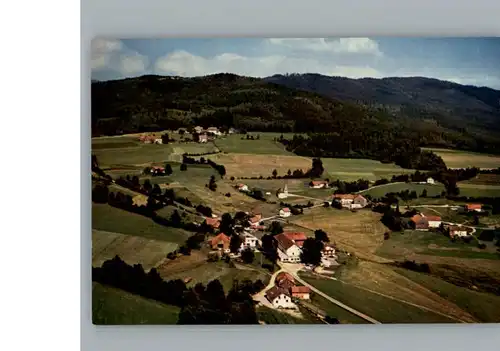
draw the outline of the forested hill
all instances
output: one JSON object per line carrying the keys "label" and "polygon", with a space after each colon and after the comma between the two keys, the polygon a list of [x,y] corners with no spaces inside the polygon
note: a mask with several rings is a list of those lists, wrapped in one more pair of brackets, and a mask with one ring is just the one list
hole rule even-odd
{"label": "forested hill", "polygon": [[500,91],[488,88],[465,85],[423,77],[391,78],[375,79],[371,78],[353,79],[327,76],[316,74],[293,74],[289,75],[276,75],[266,78],[266,81],[284,85],[291,88],[315,92],[325,96],[358,103],[382,106],[393,113],[415,119],[433,119],[439,122],[443,126],[457,130],[466,129],[471,133],[481,135],[486,130],[493,130],[500,133]]}
{"label": "forested hill", "polygon": [[198,125],[207,126],[213,125],[260,131],[329,133],[356,138],[355,145],[362,139],[365,146],[370,143],[370,136],[390,142],[393,138],[400,139],[422,146],[434,146],[455,147],[477,151],[500,152],[500,141],[492,138],[488,128],[478,129],[482,134],[477,133],[473,135],[467,130],[458,130],[431,118],[416,120],[382,106],[374,106],[351,101],[342,101],[314,92],[290,88],[281,84],[271,83],[264,79],[251,78],[228,74],[217,74],[209,76],[190,78],[150,76],[103,82],[91,82],[92,132],[93,136],[160,130]]}

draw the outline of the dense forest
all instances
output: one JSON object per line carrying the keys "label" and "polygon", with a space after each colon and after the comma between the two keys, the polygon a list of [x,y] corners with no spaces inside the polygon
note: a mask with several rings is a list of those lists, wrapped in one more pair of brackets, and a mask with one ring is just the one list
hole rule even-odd
{"label": "dense forest", "polygon": [[460,132],[463,140],[480,139],[477,148],[483,148],[482,141],[494,141],[500,139],[500,91],[485,87],[479,87],[459,84],[447,81],[421,77],[390,78],[376,79],[372,78],[354,79],[342,77],[334,77],[315,74],[292,74],[290,75],[276,75],[264,79],[269,82],[281,84],[288,87],[317,93],[344,101],[354,102],[358,104],[381,107],[395,115],[402,116],[421,122],[426,121],[430,123],[434,121],[439,126]]}
{"label": "dense forest", "polygon": [[[410,107],[395,109],[393,105],[368,103],[352,99],[348,101],[310,91],[295,89],[263,79],[251,78],[228,74],[218,74],[209,76],[191,78],[148,76],[112,81],[92,82],[92,136],[172,129],[197,125],[207,126],[232,127],[249,131],[264,131],[330,134],[332,140],[341,136],[344,151],[336,153],[373,154],[372,146],[366,146],[379,139],[381,144],[374,147],[380,149],[384,143],[395,141],[418,146],[439,146],[495,153],[500,153],[500,140],[495,133],[496,124],[490,121],[499,121],[497,109],[475,115],[473,125],[457,122],[457,117],[461,121],[469,117],[470,111],[479,111],[474,105],[468,109],[463,101],[447,113],[454,118],[447,119],[433,112],[438,103],[422,105],[411,110],[422,118],[417,118],[408,112]],[[446,105],[440,110],[447,110]],[[492,94],[488,101],[494,99]]]}

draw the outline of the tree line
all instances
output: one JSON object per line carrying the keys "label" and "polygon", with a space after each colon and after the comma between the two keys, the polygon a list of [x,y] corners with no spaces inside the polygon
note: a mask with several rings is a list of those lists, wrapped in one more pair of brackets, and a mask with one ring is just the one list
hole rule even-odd
{"label": "tree line", "polygon": [[141,264],[129,265],[117,256],[112,259],[104,262],[101,267],[92,267],[92,280],[99,283],[115,287],[131,293],[181,308],[178,319],[177,324],[257,324],[258,320],[252,295],[262,289],[265,285],[260,281],[253,282],[248,280],[241,282],[235,281],[232,287],[227,294],[219,280],[212,280],[206,285],[199,283],[189,289],[181,279],[163,281],[155,267],[146,273]]}

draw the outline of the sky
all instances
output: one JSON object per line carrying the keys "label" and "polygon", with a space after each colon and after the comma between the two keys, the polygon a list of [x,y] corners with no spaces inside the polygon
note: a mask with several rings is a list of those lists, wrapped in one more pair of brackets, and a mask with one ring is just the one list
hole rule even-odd
{"label": "sky", "polygon": [[110,80],[152,74],[190,77],[219,73],[231,73],[255,77],[264,77],[276,74],[299,73],[317,73],[330,76],[340,76],[352,78],[371,78],[420,76],[440,79],[468,85],[485,86],[500,90],[500,38],[360,38],[241,38],[185,39],[134,39],[122,40],[98,38],[93,40],[91,47],[91,59],[92,79],[101,80]]}

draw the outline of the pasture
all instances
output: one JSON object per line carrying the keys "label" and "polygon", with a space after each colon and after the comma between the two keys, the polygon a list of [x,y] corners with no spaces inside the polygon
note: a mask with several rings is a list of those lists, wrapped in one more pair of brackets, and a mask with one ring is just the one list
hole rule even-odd
{"label": "pasture", "polygon": [[473,316],[439,295],[414,281],[409,280],[403,275],[398,273],[405,270],[388,265],[378,264],[366,261],[360,261],[355,265],[351,265],[347,267],[342,267],[337,277],[341,283],[345,286],[349,285],[374,294],[378,294],[383,297],[388,298],[409,306],[420,306],[421,309],[438,313],[453,319],[458,322],[462,321],[467,322],[478,322]]}
{"label": "pasture", "polygon": [[433,185],[429,184],[405,183],[391,183],[387,184],[378,186],[359,192],[364,195],[369,195],[373,198],[380,198],[391,192],[395,193],[407,190],[412,191],[416,191],[417,195],[420,196],[425,188],[427,192],[427,196],[431,197],[433,196],[440,195],[445,189],[442,184],[437,184]]}
{"label": "pasture", "polygon": [[473,197],[500,197],[500,185],[478,184],[462,182],[459,182],[458,185],[460,192],[460,196]]}
{"label": "pasture", "polygon": [[455,304],[465,311],[477,318],[480,322],[489,323],[500,323],[500,309],[491,307],[500,305],[500,296],[496,296],[488,293],[480,292],[457,286],[430,275],[402,269],[396,267],[395,271],[399,274],[425,287],[448,301]]}
{"label": "pasture", "polygon": [[176,250],[179,244],[156,240],[151,240],[141,237],[110,232],[101,231],[93,229],[92,234],[92,266],[96,267],[100,267],[104,261],[109,260],[117,255],[130,265],[137,264],[141,264],[146,271],[158,265],[165,258],[168,253]]}
{"label": "pasture", "polygon": [[148,239],[157,240],[180,244],[184,243],[191,233],[178,228],[169,227],[163,226],[146,217],[113,207],[106,204],[98,204],[92,203],[92,229],[117,233],[125,234],[142,237]]}
{"label": "pasture", "polygon": [[338,300],[370,316],[383,323],[454,323],[455,321],[435,313],[394,300],[359,288],[351,285],[344,284],[338,281],[316,277],[308,274],[303,274],[302,278],[309,283],[321,291]]}
{"label": "pasture", "polygon": [[193,286],[199,283],[207,284],[211,281],[217,279],[221,282],[226,293],[231,289],[235,280],[239,281],[248,280],[254,281],[261,279],[264,284],[268,284],[271,274],[262,269],[247,267],[235,268],[222,261],[214,262],[207,262],[205,257],[198,257],[186,263],[180,263],[181,269],[175,264],[175,260],[157,268],[160,274],[165,279],[183,279],[190,278],[189,286]]}
{"label": "pasture", "polygon": [[[273,139],[278,137],[279,139],[280,133],[248,133],[254,136],[260,135],[260,140],[247,140],[245,135],[235,134],[226,136],[215,141],[215,145],[224,153],[248,153],[260,155],[288,155],[293,156],[294,154],[285,150],[285,146]],[[288,137],[285,133],[284,138]]]}
{"label": "pasture", "polygon": [[134,138],[125,136],[121,137],[92,139],[91,152],[97,156],[99,163],[102,168],[120,168],[124,166],[137,166],[144,167],[148,165],[169,162],[182,162],[182,153],[195,154],[213,152],[219,152],[218,148],[212,143],[201,144],[192,142],[186,143],[175,142],[164,145],[150,144],[144,144],[139,142]]}
{"label": "pasture", "polygon": [[136,325],[140,324],[149,325],[176,324],[180,310],[177,306],[168,305],[120,290],[97,283],[93,283],[92,292],[92,318],[93,324],[100,325]]}
{"label": "pasture", "polygon": [[327,232],[331,240],[344,249],[362,258],[383,262],[388,261],[376,255],[376,250],[383,244],[383,233],[389,230],[380,222],[380,214],[367,210],[362,210],[355,213],[347,210],[340,210],[332,208],[327,208],[319,207],[310,210],[304,211],[304,214],[296,217],[290,217],[290,222],[298,226],[312,230],[321,229]]}
{"label": "pasture", "polygon": [[377,254],[383,257],[399,260],[406,259],[416,254],[420,255],[441,256],[447,257],[494,259],[499,259],[500,255],[496,254],[494,246],[490,242],[485,249],[480,249],[476,246],[478,242],[474,239],[469,243],[458,240],[454,242],[443,234],[438,232],[405,230],[403,233],[395,232],[391,233],[390,239],[384,241],[381,247],[377,250]]}
{"label": "pasture", "polygon": [[321,158],[325,172],[324,177],[328,177],[332,180],[354,181],[359,179],[363,179],[373,181],[383,178],[389,179],[394,175],[409,174],[415,172],[412,170],[404,169],[394,164],[385,164],[378,161],[366,159],[329,158]]}
{"label": "pasture", "polygon": [[449,169],[450,168],[460,168],[475,167],[488,169],[493,168],[498,168],[500,165],[500,156],[494,155],[483,154],[458,150],[445,149],[433,148],[423,148],[423,149],[432,151],[441,157]]}

